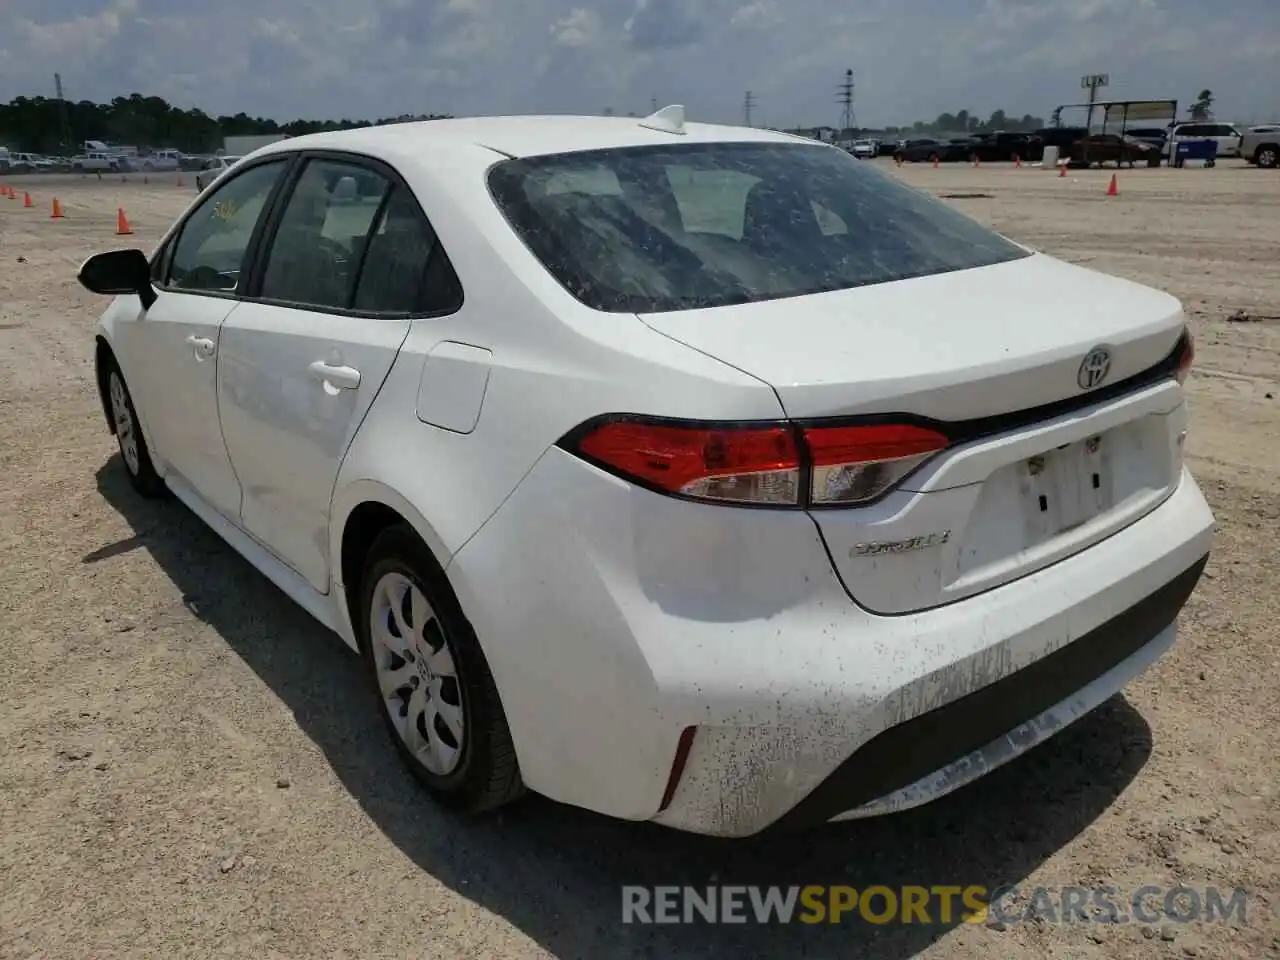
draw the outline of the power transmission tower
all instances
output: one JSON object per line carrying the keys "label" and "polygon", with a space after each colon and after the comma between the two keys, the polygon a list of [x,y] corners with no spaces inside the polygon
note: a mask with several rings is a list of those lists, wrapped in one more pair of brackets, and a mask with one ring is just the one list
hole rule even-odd
{"label": "power transmission tower", "polygon": [[756,105],[756,99],[751,90],[745,92],[743,102],[744,124],[749,127],[752,125],[752,114],[753,110]]}
{"label": "power transmission tower", "polygon": [[54,74],[56,96],[58,103],[58,115],[60,130],[60,138],[61,144],[64,149],[71,145],[71,135],[62,80],[59,72]]}
{"label": "power transmission tower", "polygon": [[852,69],[846,69],[844,79],[840,85],[837,100],[843,107],[841,126],[841,134],[851,130],[854,125],[854,113],[853,109],[854,97],[854,88],[853,73]]}

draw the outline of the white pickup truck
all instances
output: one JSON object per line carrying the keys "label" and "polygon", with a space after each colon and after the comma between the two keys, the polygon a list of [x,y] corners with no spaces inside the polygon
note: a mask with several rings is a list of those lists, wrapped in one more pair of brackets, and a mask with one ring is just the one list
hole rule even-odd
{"label": "white pickup truck", "polygon": [[72,158],[72,168],[78,172],[104,172],[108,171],[115,172],[125,168],[126,162],[120,157],[105,152],[91,151],[85,154]]}
{"label": "white pickup truck", "polygon": [[146,156],[133,158],[130,165],[147,172],[154,171],[177,171],[180,167],[183,155],[180,150],[170,149],[162,149]]}

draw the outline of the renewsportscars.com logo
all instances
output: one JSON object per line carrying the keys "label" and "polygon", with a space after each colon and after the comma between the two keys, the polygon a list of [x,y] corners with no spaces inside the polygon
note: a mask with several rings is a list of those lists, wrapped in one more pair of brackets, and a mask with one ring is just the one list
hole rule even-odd
{"label": "renewsportscars.com logo", "polygon": [[622,891],[622,923],[669,924],[691,923],[824,924],[859,921],[875,924],[976,924],[994,921],[1009,924],[1029,922],[1067,923],[1152,924],[1167,921],[1184,924],[1235,920],[1240,926],[1246,923],[1247,896],[1243,889],[1144,886],[1130,893],[1109,886],[1023,889],[1013,886],[992,889],[981,885],[888,886],[878,885],[866,887],[809,885],[784,887],[736,886],[623,886]]}

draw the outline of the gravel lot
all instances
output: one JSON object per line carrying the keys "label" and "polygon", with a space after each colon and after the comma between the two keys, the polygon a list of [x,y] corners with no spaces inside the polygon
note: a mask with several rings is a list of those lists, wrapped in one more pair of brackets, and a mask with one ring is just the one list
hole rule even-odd
{"label": "gravel lot", "polygon": [[[894,172],[1019,240],[1078,263],[1164,288],[1184,299],[1199,339],[1188,452],[1221,526],[1209,570],[1185,612],[1180,643],[1141,682],[1033,754],[935,805],[899,816],[781,840],[722,843],[604,819],[535,799],[486,822],[461,822],[436,810],[401,770],[360,685],[357,660],[175,502],[145,504],[130,493],[92,386],[92,322],[105,303],[79,289],[73,274],[85,256],[118,243],[150,248],[194,194],[191,176],[118,179],[69,176],[15,180],[19,200],[0,200],[0,717],[0,956],[64,958],[128,956],[359,957],[785,957],[1126,958],[1280,956],[1280,637],[1276,550],[1280,495],[1280,175],[1227,162],[1214,169],[1121,171],[1119,198],[1104,196],[1110,172],[1076,172],[1063,179],[1035,169],[910,166]],[[619,921],[621,884],[713,883],[971,884],[1247,887],[1251,896],[1246,926],[1008,925],[624,927]],[[124,206],[137,237],[114,238],[116,207]],[[67,217],[49,218],[55,195]]]}

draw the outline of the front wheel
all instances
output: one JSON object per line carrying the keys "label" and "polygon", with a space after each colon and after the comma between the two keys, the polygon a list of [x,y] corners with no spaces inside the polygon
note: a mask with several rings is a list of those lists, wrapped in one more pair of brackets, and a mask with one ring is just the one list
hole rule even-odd
{"label": "front wheel", "polygon": [[138,493],[145,497],[152,498],[160,496],[164,491],[164,483],[154,468],[132,399],[119,368],[113,364],[108,374],[108,397],[112,420],[119,449],[130,483]]}
{"label": "front wheel", "polygon": [[474,633],[435,558],[410,528],[396,525],[379,535],[370,549],[361,584],[357,631],[378,708],[398,751],[412,773],[442,805],[470,813],[493,809],[519,797],[523,789],[512,739],[494,680]]}

